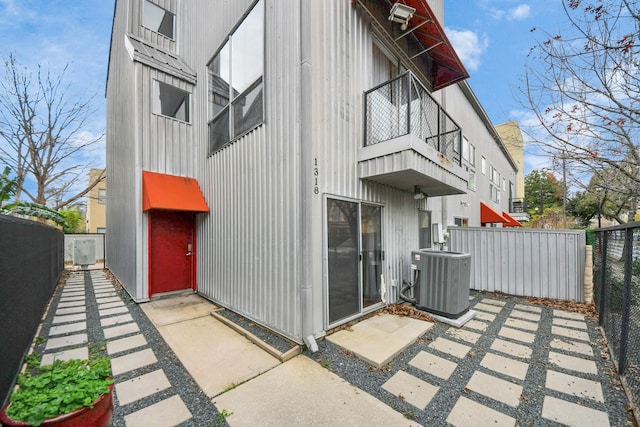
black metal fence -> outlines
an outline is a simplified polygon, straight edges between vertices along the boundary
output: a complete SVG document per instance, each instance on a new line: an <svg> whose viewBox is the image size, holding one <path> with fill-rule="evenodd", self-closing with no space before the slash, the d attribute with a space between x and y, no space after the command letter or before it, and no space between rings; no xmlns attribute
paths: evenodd
<svg viewBox="0 0 640 427"><path fill-rule="evenodd" d="M24 356L32 342L43 314L64 268L64 236L62 231L40 223L8 216L0 215L0 400L0 404L6 401L21 365Z"/></svg>
<svg viewBox="0 0 640 427"><path fill-rule="evenodd" d="M594 253L594 281L595 289L594 296L599 315L599 322L603 328L619 372L624 377L631 400L637 405L640 401L640 221L628 224L596 230L596 249Z"/></svg>

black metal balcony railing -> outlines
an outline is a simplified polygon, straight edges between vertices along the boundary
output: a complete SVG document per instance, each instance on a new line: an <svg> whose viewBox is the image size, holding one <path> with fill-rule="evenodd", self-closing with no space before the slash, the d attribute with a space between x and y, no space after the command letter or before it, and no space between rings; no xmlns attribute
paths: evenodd
<svg viewBox="0 0 640 427"><path fill-rule="evenodd" d="M435 149L457 165L461 165L461 129L435 100L411 72L407 72L375 87L365 92L365 119L366 123L365 138L365 146L369 146L404 135L413 134Z"/></svg>
<svg viewBox="0 0 640 427"><path fill-rule="evenodd" d="M525 199L523 198L513 198L509 200L509 212L512 213L527 213L527 204Z"/></svg>

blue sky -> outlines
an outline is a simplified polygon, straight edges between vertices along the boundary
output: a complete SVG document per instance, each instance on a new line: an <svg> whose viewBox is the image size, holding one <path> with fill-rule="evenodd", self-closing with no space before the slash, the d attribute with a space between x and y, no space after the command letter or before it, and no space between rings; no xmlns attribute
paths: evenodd
<svg viewBox="0 0 640 427"><path fill-rule="evenodd" d="M114 1L105 0L0 0L0 57L6 58L11 51L16 54L19 63L33 70L38 63L48 66L55 72L60 71L65 64L71 64L66 76L79 95L95 95L96 115L88 131L97 134L104 132L105 122L104 92ZM533 44L536 33L529 31L534 27L544 28L552 33L559 28L563 14L560 0L531 1L527 3L519 0L445 0L445 28L471 76L468 81L494 124L502 123L511 120L526 121L529 116L513 98L513 87L523 73L526 54ZM544 164L547 160L535 156L527 150L525 173ZM94 153L90 153L89 161L96 167L104 167L103 145Z"/></svg>
<svg viewBox="0 0 640 427"><path fill-rule="evenodd" d="M515 98L516 88L524 75L526 57L530 49L534 46L536 37L542 38L541 29L554 35L558 33L566 19L561 0L530 1L526 2L519 0L445 0L445 30L471 77L467 80L493 123L498 124L513 120L518 121L523 129L532 121L532 116ZM537 155L537 149L525 146L525 175L534 169L550 166L548 158Z"/></svg>

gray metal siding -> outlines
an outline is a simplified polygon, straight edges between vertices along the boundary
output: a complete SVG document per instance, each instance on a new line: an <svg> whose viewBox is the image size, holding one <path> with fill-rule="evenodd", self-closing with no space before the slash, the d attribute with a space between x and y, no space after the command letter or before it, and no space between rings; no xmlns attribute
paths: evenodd
<svg viewBox="0 0 640 427"><path fill-rule="evenodd" d="M136 173L138 161L138 135L136 129L138 123L136 83L136 69L125 50L124 43L124 34L126 30L129 3L125 1L117 1L112 39L107 92L107 154L106 159L107 181L107 195L106 218L108 231L106 235L106 265L135 299L142 298L139 283L139 247L141 231L139 222L140 208L139 178Z"/></svg>
<svg viewBox="0 0 640 427"><path fill-rule="evenodd" d="M583 301L586 236L584 231L483 228L450 228L449 250L471 253L471 289L502 292L511 295L528 296Z"/></svg>

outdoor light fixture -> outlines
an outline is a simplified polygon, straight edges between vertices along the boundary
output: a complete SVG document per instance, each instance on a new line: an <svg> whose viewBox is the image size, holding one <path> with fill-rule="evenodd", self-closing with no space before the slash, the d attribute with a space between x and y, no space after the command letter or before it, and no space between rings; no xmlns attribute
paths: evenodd
<svg viewBox="0 0 640 427"><path fill-rule="evenodd" d="M390 14L388 19L391 21L396 22L401 24L401 30L406 30L408 26L409 21L413 16L416 10L416 9L406 5L399 3L394 3L391 9Z"/></svg>
<svg viewBox="0 0 640 427"><path fill-rule="evenodd" d="M415 186L414 189L414 196L413 196L415 200L421 200L426 198L426 194L418 187L420 186Z"/></svg>

